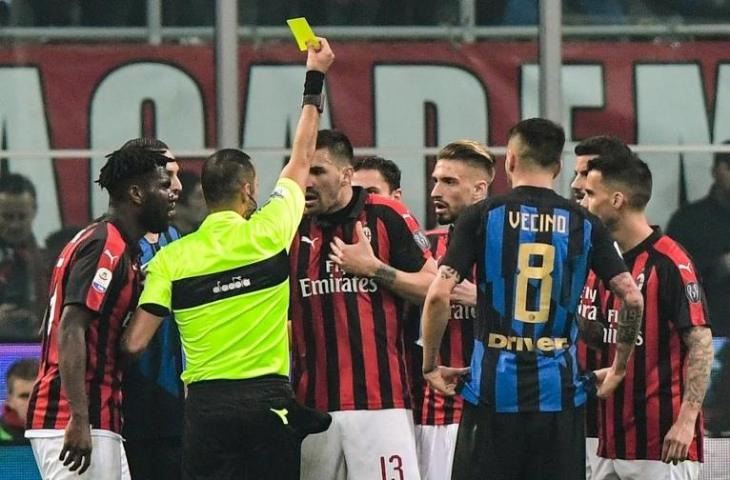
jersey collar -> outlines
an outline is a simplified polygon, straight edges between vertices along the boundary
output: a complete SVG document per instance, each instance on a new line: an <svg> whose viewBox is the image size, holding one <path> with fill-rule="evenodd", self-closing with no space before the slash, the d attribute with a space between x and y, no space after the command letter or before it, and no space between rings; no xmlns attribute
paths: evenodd
<svg viewBox="0 0 730 480"><path fill-rule="evenodd" d="M361 187L354 186L353 188L353 195L348 205L340 210L330 214L317 216L315 220L317 224L323 227L348 223L357 219L364 208L369 193Z"/></svg>
<svg viewBox="0 0 730 480"><path fill-rule="evenodd" d="M652 233L641 242L637 245L628 251L623 253L623 258L627 261L632 260L636 257L643 252L647 250L663 236L663 232L659 226L654 225L652 228Z"/></svg>

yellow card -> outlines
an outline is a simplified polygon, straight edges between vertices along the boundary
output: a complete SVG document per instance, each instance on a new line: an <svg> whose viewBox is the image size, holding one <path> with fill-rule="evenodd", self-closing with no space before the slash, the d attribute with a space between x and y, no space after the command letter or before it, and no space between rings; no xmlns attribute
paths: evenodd
<svg viewBox="0 0 730 480"><path fill-rule="evenodd" d="M288 19L287 22L297 42L300 51L306 51L307 47L306 43L309 41L313 42L316 48L319 48L319 42L307 21L305 17L300 17L298 18Z"/></svg>

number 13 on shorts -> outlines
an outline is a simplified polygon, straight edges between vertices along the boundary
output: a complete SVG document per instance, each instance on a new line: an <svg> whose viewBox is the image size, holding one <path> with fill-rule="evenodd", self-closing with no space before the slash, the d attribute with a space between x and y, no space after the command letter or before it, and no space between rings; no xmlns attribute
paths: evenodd
<svg viewBox="0 0 730 480"><path fill-rule="evenodd" d="M405 480L406 478L404 471L404 466L402 456L395 454L392 455L379 457L381 476L381 480Z"/></svg>

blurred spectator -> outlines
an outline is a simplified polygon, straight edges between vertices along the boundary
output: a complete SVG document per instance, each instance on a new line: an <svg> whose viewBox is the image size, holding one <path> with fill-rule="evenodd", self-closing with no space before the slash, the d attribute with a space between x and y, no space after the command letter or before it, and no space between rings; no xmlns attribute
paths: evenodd
<svg viewBox="0 0 730 480"><path fill-rule="evenodd" d="M42 310L46 302L47 277L44 270L43 255L37 244L33 234L32 227L37 211L35 187L30 180L20 174L8 174L0 178L0 340L33 340L38 338Z"/></svg>
<svg viewBox="0 0 730 480"><path fill-rule="evenodd" d="M28 408L29 398L38 372L39 362L37 358L24 358L13 363L7 373L7 397L0 419L0 441L26 441L24 437L26 416Z"/></svg>
<svg viewBox="0 0 730 480"><path fill-rule="evenodd" d="M207 214L207 210L202 190L200 176L195 172L187 170L179 171L178 176L183 187L182 191L179 195L176 205L176 214L174 220L174 224L181 235L185 235L194 231L198 228Z"/></svg>
<svg viewBox="0 0 730 480"><path fill-rule="evenodd" d="M10 21L10 0L0 0L0 26L7 26Z"/></svg>
<svg viewBox="0 0 730 480"><path fill-rule="evenodd" d="M712 173L714 181L707 197L680 208L672 217L667 228L667 234L682 244L692 257L702 278L709 306L709 316L712 323L714 336L730 337L730 153L717 153L714 158Z"/></svg>

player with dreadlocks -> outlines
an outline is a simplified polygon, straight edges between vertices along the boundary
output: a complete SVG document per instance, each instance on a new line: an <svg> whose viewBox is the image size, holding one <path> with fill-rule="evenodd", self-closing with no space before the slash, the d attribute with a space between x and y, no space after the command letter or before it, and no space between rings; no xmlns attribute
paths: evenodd
<svg viewBox="0 0 730 480"><path fill-rule="evenodd" d="M123 323L136 302L140 288L138 263L139 241L146 232L165 231L174 212L175 191L165 168L170 159L158 151L134 146L126 147L109 154L107 162L101 170L97 183L109 193L109 207L106 215L80 232L66 245L55 264L50 287L50 299L44 321L42 358L39 372L29 403L26 435L30 440L42 477L57 479L75 478L114 479L129 478L121 437L121 364L118 348Z"/></svg>

